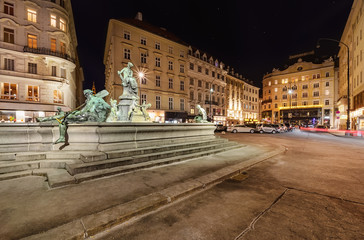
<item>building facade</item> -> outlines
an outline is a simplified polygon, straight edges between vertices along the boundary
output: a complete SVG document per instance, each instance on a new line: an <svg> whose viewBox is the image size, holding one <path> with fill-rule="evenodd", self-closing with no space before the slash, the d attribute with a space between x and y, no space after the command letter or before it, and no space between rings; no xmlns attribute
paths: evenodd
<svg viewBox="0 0 364 240"><path fill-rule="evenodd" d="M15 122L19 123L34 122L36 117L51 116L57 112L57 107L61 107L65 112L75 108L77 103L81 101L82 83L83 79L82 71L79 65L76 49L77 41L73 18L71 3L69 0L30 0L26 1L14 0L1 0L0 29L0 122Z"/></svg>
<svg viewBox="0 0 364 240"><path fill-rule="evenodd" d="M227 73L226 77L227 81L227 121L228 125L233 125L247 123L256 123L260 121L259 116L259 88L255 86L250 82L237 73L234 73L234 69L227 68Z"/></svg>
<svg viewBox="0 0 364 240"><path fill-rule="evenodd" d="M363 59L364 45L363 33L364 29L364 23L363 10L364 0L354 0L345 28L340 41L349 47L345 47L342 43L339 53L340 64L339 65L339 93L338 112L340 119L340 129L346 129L348 101L348 83L349 85L350 113L350 124L349 128L355 130L364 130L364 83L363 79L364 63ZM349 51L349 61L348 58L348 49ZM348 68L349 70L349 80L348 77Z"/></svg>
<svg viewBox="0 0 364 240"><path fill-rule="evenodd" d="M320 64L316 64L311 62L306 62L299 58L298 61L284 70L273 69L272 73L266 74L263 78L262 117L263 121L274 123L286 123L307 125L324 124L330 127L335 127L335 101L336 97L335 88L335 69L333 59L329 59Z"/></svg>
<svg viewBox="0 0 364 240"><path fill-rule="evenodd" d="M161 122L184 122L187 120L188 100L188 88L189 84L187 76L188 49L188 45L164 29L153 26L143 21L140 12L135 19L129 19L117 20L113 19L109 21L104 57L105 73L105 87L110 93L109 97L117 100L122 93L121 80L117 72L126 66L129 61L133 63L136 76L140 76L138 80L140 102L150 102L151 106L148 111L152 121Z"/></svg>
<svg viewBox="0 0 364 240"><path fill-rule="evenodd" d="M189 118L191 122L195 116L199 114L197 108L198 105L205 109L208 116L215 124L226 124L226 111L225 107L226 100L226 96L225 92L226 88L226 72L223 63L204 53L197 49L194 49L190 46L188 50L188 70L187 72L189 80L189 98L188 102L189 108Z"/></svg>

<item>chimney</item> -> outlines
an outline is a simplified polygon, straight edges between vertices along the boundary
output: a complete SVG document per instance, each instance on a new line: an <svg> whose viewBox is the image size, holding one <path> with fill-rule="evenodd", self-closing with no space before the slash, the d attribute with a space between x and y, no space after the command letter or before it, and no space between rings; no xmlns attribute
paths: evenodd
<svg viewBox="0 0 364 240"><path fill-rule="evenodd" d="M138 12L135 17L135 19L140 20L138 21L142 21L142 13L140 12Z"/></svg>

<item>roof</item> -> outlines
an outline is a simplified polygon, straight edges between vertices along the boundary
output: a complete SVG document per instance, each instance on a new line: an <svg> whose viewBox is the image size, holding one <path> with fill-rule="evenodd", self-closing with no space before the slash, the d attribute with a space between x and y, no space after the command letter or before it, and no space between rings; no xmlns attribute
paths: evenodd
<svg viewBox="0 0 364 240"><path fill-rule="evenodd" d="M174 34L170 32L169 33L166 29L159 27L157 27L147 22L136 19L131 18L128 18L124 19L115 19L119 21L133 26L149 32L170 40L186 46L190 46L189 45Z"/></svg>

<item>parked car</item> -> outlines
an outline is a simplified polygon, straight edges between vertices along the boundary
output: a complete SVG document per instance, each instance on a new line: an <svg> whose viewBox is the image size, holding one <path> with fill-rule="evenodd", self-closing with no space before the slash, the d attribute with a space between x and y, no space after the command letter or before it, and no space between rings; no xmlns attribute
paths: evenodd
<svg viewBox="0 0 364 240"><path fill-rule="evenodd" d="M242 125L236 125L231 127L230 128L229 126L228 131L231 131L233 133L243 132L247 132L254 133L256 131L255 128L251 127L252 126Z"/></svg>
<svg viewBox="0 0 364 240"><path fill-rule="evenodd" d="M280 124L272 124L271 126L275 128L278 133L284 132L284 130L282 129Z"/></svg>
<svg viewBox="0 0 364 240"><path fill-rule="evenodd" d="M260 124L257 126L257 130L261 133L265 133L263 132L275 134L277 131L275 127L270 124Z"/></svg>
<svg viewBox="0 0 364 240"><path fill-rule="evenodd" d="M287 132L288 131L287 127L283 124L278 124L281 126L281 130L283 130L283 132Z"/></svg>
<svg viewBox="0 0 364 240"><path fill-rule="evenodd" d="M294 127L289 123L285 123L284 125L286 126L288 132L289 131L293 131Z"/></svg>
<svg viewBox="0 0 364 240"><path fill-rule="evenodd" d="M216 127L215 132L220 132L227 131L227 126L225 126L221 124L217 124Z"/></svg>

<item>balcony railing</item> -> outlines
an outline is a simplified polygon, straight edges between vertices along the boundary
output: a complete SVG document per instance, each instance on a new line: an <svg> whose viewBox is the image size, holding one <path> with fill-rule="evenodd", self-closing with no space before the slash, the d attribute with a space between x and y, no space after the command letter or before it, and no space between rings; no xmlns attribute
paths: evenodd
<svg viewBox="0 0 364 240"><path fill-rule="evenodd" d="M50 50L52 49L44 48L31 48L27 46L24 46L23 51L26 52L37 54L42 54L54 56L59 57L65 59L74 63L75 62L74 58L71 57L67 54L61 52L55 51Z"/></svg>

